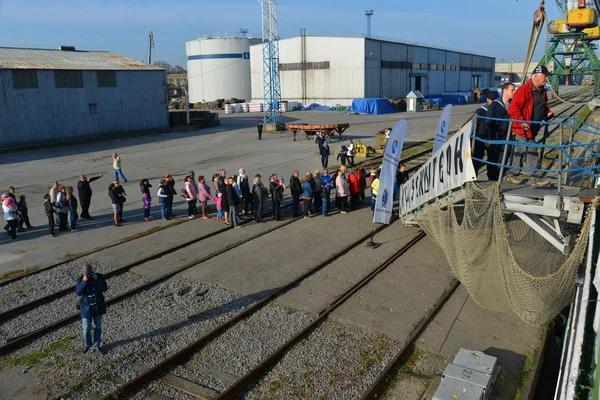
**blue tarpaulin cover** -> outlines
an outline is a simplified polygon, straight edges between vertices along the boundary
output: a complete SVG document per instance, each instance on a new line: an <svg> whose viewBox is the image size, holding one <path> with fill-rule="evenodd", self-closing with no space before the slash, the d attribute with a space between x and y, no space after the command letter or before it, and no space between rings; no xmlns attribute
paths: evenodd
<svg viewBox="0 0 600 400"><path fill-rule="evenodd" d="M303 111L310 111L308 110L315 111L335 111L336 109L337 108L327 106L325 105L320 105L316 103L313 103L305 107L302 107L298 110Z"/></svg>
<svg viewBox="0 0 600 400"><path fill-rule="evenodd" d="M395 113L395 110L387 99L383 98L372 98L368 99L354 99L351 107L350 112L358 112L358 113L375 115L382 114Z"/></svg>

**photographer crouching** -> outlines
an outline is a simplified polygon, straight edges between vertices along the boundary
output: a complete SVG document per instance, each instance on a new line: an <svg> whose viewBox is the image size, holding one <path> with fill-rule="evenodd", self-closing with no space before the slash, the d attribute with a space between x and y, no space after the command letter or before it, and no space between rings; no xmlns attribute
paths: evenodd
<svg viewBox="0 0 600 400"><path fill-rule="evenodd" d="M84 343L83 353L85 354L93 345L93 350L103 354L105 352L100 348L101 342L101 333L102 317L106 312L105 302L103 293L107 290L107 284L103 275L99 273L94 273L92 265L86 264L83 270L83 275L78 278L76 284L76 294L81 297L78 302L82 320ZM92 322L94 326L94 339L92 344L91 334Z"/></svg>

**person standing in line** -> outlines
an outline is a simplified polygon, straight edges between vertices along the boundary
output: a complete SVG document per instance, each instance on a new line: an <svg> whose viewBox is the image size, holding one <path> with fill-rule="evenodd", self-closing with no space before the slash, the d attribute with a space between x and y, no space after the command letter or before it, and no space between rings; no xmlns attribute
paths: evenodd
<svg viewBox="0 0 600 400"><path fill-rule="evenodd" d="M123 179L123 183L127 183L127 180L123 174L121 168L121 160L119 155L116 152L112 154L113 161L114 177L114 181L119 180L119 176Z"/></svg>
<svg viewBox="0 0 600 400"><path fill-rule="evenodd" d="M323 216L328 216L328 211L330 199L330 192L332 188L332 182L331 178L328 173L327 169L324 169L320 179L320 185L322 189L322 203L321 210Z"/></svg>
<svg viewBox="0 0 600 400"><path fill-rule="evenodd" d="M92 190L90 184L92 182L103 177L102 173L101 175L96 176L88 179L85 175L81 175L80 179L77 183L78 194L82 209L80 217L84 219L93 219L89 213L89 208L91 204Z"/></svg>
<svg viewBox="0 0 600 400"><path fill-rule="evenodd" d="M77 212L78 204L77 200L73 193L73 187L67 187L66 192L66 197L68 204L68 225L72 233L77 231L76 226L77 221L79 217Z"/></svg>
<svg viewBox="0 0 600 400"><path fill-rule="evenodd" d="M58 189L57 200L56 199L57 207L57 212L59 219L59 231L68 231L67 223L68 225L68 208L69 210L68 202L66 198L66 190L64 186L60 186Z"/></svg>
<svg viewBox="0 0 600 400"><path fill-rule="evenodd" d="M225 223L226 225L230 225L231 216L229 210L232 203L232 199L227 195L227 183L228 179L224 178L221 185L221 179L219 182L219 186L223 192L220 192L221 196L221 203L223 211Z"/></svg>
<svg viewBox="0 0 600 400"><path fill-rule="evenodd" d="M117 197L119 201L119 209L118 213L119 223L127 222L123 219L123 214L124 202L126 202L126 193L124 188L117 179L112 183L115 185L114 190L118 197Z"/></svg>
<svg viewBox="0 0 600 400"><path fill-rule="evenodd" d="M262 140L263 122L264 121L259 121L257 125L258 139L258 140Z"/></svg>
<svg viewBox="0 0 600 400"><path fill-rule="evenodd" d="M188 219L192 219L196 217L194 211L197 195L194 187L195 185L191 182L195 180L192 176L188 175L185 179L185 188L187 196L186 199L188 207Z"/></svg>
<svg viewBox="0 0 600 400"><path fill-rule="evenodd" d="M150 190L152 186L146 178L145 178L140 181L140 189L142 194L142 198L144 211L144 218L145 222L149 222L151 219L151 208L152 198Z"/></svg>
<svg viewBox="0 0 600 400"><path fill-rule="evenodd" d="M238 177L238 184L240 188L243 200L243 210L246 217L253 212L253 197L249 183L249 179L245 172L245 168L240 168L240 174Z"/></svg>
<svg viewBox="0 0 600 400"><path fill-rule="evenodd" d="M166 173L168 174L165 174L165 178L167 187L169 189L167 199L166 199L168 204L167 204L169 212L169 219L174 218L175 218L175 216L173 212L173 207L174 195L176 195L175 183L174 179L170 173Z"/></svg>
<svg viewBox="0 0 600 400"><path fill-rule="evenodd" d="M161 178L159 182L159 187L157 192L157 196L161 205L161 214L162 220L169 220L171 219L169 211L169 205L168 198L170 193L170 189L165 178Z"/></svg>
<svg viewBox="0 0 600 400"><path fill-rule="evenodd" d="M221 193L224 193L226 182L225 184L226 176L226 172L225 170L221 170L218 177L217 182L218 180L218 186L217 190Z"/></svg>
<svg viewBox="0 0 600 400"><path fill-rule="evenodd" d="M49 192L43 195L44 200L43 207L44 205L45 215L47 216L49 228L49 232L50 236L55 237L56 237L56 235L54 231L55 226L54 219L55 208L55 204L51 201Z"/></svg>
<svg viewBox="0 0 600 400"><path fill-rule="evenodd" d="M281 214L280 209L282 197L282 184L278 181L277 176L274 174L270 176L270 182L269 189L273 205L273 216L275 221L281 221Z"/></svg>
<svg viewBox="0 0 600 400"><path fill-rule="evenodd" d="M313 207L315 214L321 211L322 206L322 202L321 198L322 190L320 179L320 173L319 169L314 171L313 180L314 184L313 197Z"/></svg>
<svg viewBox="0 0 600 400"><path fill-rule="evenodd" d="M253 197L253 210L256 223L261 223L263 214L265 197L268 193L261 180L261 175L257 173L253 181L252 193Z"/></svg>
<svg viewBox="0 0 600 400"><path fill-rule="evenodd" d="M237 215L237 208L239 205L239 198L233 185L234 179L235 178L231 177L225 180L226 184L225 188L226 196L229 206L229 217L230 225L236 228L239 226L239 223Z"/></svg>
<svg viewBox="0 0 600 400"><path fill-rule="evenodd" d="M196 198L193 203L193 214L195 218L198 213L197 210L198 192L199 194L198 185L199 184L197 184L194 171L191 171L187 174L192 178L190 182L194 188L194 192L196 193Z"/></svg>
<svg viewBox="0 0 600 400"><path fill-rule="evenodd" d="M212 199L210 188L206 183L204 176L200 175L198 179L198 194L201 205L202 216L205 220L209 219L206 209L207 209L207 204L209 199Z"/></svg>
<svg viewBox="0 0 600 400"><path fill-rule="evenodd" d="M328 165L328 161L330 154L330 149L327 143L325 141L321 147L321 162L323 169L327 169Z"/></svg>
<svg viewBox="0 0 600 400"><path fill-rule="evenodd" d="M111 200L111 203L113 211L113 218L114 226L116 227L120 227L119 219L120 201L119 195L115 189L116 189L115 183L111 183L108 187L108 194Z"/></svg>
<svg viewBox="0 0 600 400"><path fill-rule="evenodd" d="M15 189L13 186L9 186L8 189L7 195L10 196L17 204L16 198ZM4 226L4 230L5 230L8 232L10 228L9 224L8 223ZM18 231L18 228L17 229Z"/></svg>
<svg viewBox="0 0 600 400"><path fill-rule="evenodd" d="M352 140L349 140L349 143L347 149L347 156L348 162L350 167L354 167L354 152L355 146Z"/></svg>
<svg viewBox="0 0 600 400"><path fill-rule="evenodd" d="M236 213L236 217L238 221L240 220L241 208L241 204L243 201L241 189L239 185L238 184L238 177L234 174L232 178L230 178L232 186L238 198L238 202L235 206Z"/></svg>
<svg viewBox="0 0 600 400"><path fill-rule="evenodd" d="M339 198L339 205L341 214L347 214L346 208L347 206L347 199L350 194L349 186L344 173L342 170L338 170L336 181L336 194Z"/></svg>
<svg viewBox="0 0 600 400"><path fill-rule="evenodd" d="M348 180L350 196L350 204L351 210L357 210L358 206L360 189L360 183L358 179L355 174L354 169L351 169L348 176Z"/></svg>
<svg viewBox="0 0 600 400"><path fill-rule="evenodd" d="M20 195L18 204L17 202L18 210L18 227L17 229L19 232L23 230L23 225L26 225L27 229L35 228L31 224L29 219L28 212L28 208L25 195Z"/></svg>
<svg viewBox="0 0 600 400"><path fill-rule="evenodd" d="M544 87L548 79L549 71L545 66L537 66L529 80L518 88L514 94L513 99L508 109L508 113L512 120L527 121L522 123L513 123L512 130L517 141L524 144L535 144L537 135L542 126L539 122L555 120L555 116L547 104L547 94ZM524 159L526 169L540 169L537 148L523 145L514 147L513 152L514 154L512 168L508 173L506 180L519 186L525 178L533 188L549 186L552 182L546 178L542 178L539 171L522 170Z"/></svg>
<svg viewBox="0 0 600 400"><path fill-rule="evenodd" d="M370 188L376 178L378 178L378 172L376 168L371 168L369 179L369 186Z"/></svg>
<svg viewBox="0 0 600 400"><path fill-rule="evenodd" d="M306 220L312 213L311 208L313 193L313 189L314 183L312 175L309 173L307 173L304 179L302 184L303 210L303 216Z"/></svg>
<svg viewBox="0 0 600 400"><path fill-rule="evenodd" d="M102 315L106 313L104 294L107 290L107 284L103 275L99 273L94 273L92 265L86 264L83 270L83 274L77 278L75 291L80 298L80 313L82 320L82 325L84 344L83 351L84 355L91 347L93 351L103 354L106 353L101 348ZM93 323L93 342L91 333L92 327Z"/></svg>
<svg viewBox="0 0 600 400"><path fill-rule="evenodd" d="M50 198L52 203L57 204L57 208L58 207L57 200L59 184L58 181L52 181L52 186L49 192ZM59 216L57 211L55 214L55 225L60 225Z"/></svg>
<svg viewBox="0 0 600 400"><path fill-rule="evenodd" d="M1 196L2 202L2 207L4 214L4 218L7 223L8 229L8 235L13 240L17 239L17 234L18 218L17 213L18 207L13 197L8 194L9 193L5 193Z"/></svg>
<svg viewBox="0 0 600 400"><path fill-rule="evenodd" d="M301 183L299 179L299 171L295 170L290 178L290 190L292 198L292 217L294 218L299 216L299 207L300 197L302 194L302 187Z"/></svg>
<svg viewBox="0 0 600 400"><path fill-rule="evenodd" d="M359 181L359 200L362 204L365 198L366 182L366 173L362 166L360 165L356 168L356 172L355 174Z"/></svg>
<svg viewBox="0 0 600 400"><path fill-rule="evenodd" d="M379 176L375 175L373 180L370 186L371 190L371 211L374 212L376 203L376 199L378 194L379 184Z"/></svg>

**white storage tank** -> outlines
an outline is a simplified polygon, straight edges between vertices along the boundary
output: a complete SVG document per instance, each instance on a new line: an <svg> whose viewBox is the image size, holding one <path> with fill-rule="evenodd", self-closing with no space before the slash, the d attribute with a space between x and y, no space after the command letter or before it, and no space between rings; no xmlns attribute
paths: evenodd
<svg viewBox="0 0 600 400"><path fill-rule="evenodd" d="M195 40L186 42L187 67L189 96L190 103L214 101L218 99L228 99L233 97L251 101L251 80L250 57L262 57L262 52L255 54L250 54L250 46L261 42L260 37L226 35L221 36L201 35Z"/></svg>

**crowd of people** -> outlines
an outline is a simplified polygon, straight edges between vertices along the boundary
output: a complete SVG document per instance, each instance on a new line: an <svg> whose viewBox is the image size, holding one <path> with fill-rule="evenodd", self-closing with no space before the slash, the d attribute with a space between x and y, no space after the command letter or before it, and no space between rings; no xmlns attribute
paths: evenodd
<svg viewBox="0 0 600 400"><path fill-rule="evenodd" d="M141 195L141 204L146 222L151 220L153 197L157 198L163 220L169 220L175 217L173 213L173 203L178 193L187 203L187 215L189 219L199 218L209 219L208 206L212 201L217 209L217 219L236 229L242 220L252 219L257 223L263 222L265 203L270 196L274 220L281 220L281 205L286 188L283 177L272 174L264 184L260 174L256 174L253 179L248 176L244 168L240 168L237 175L229 175L223 170L209 178L212 186L202 174L196 178L194 171L190 171L185 177L183 187L177 192L175 179L168 173L160 179L156 192L148 179L144 178L139 183ZM357 209L366 198L365 191L370 188L372 200L377 196L378 182L372 185L378 174L378 170L372 170L370 180L361 165L349 169L343 164L331 177L327 168L306 173L301 179L299 171L294 171L288 184L291 197L292 217L309 217L320 214L327 217L334 207L344 214ZM44 195L44 210L47 217L49 234L55 238L55 230L77 232L79 218L94 219L89 213L92 197L91 183L99 179L104 175L89 177L81 175L77 185L78 197L74 192L74 187L61 185L58 181L54 181L49 192ZM34 227L30 224L25 194L16 199L15 188L11 186L2 197L2 205L6 222L5 229L11 238L17 239L17 232ZM117 228L124 222L123 213L128 194L120 180L116 179L108 186L107 194L113 210L112 221ZM120 157L113 153L115 176L123 178ZM335 198L331 203L332 190Z"/></svg>

